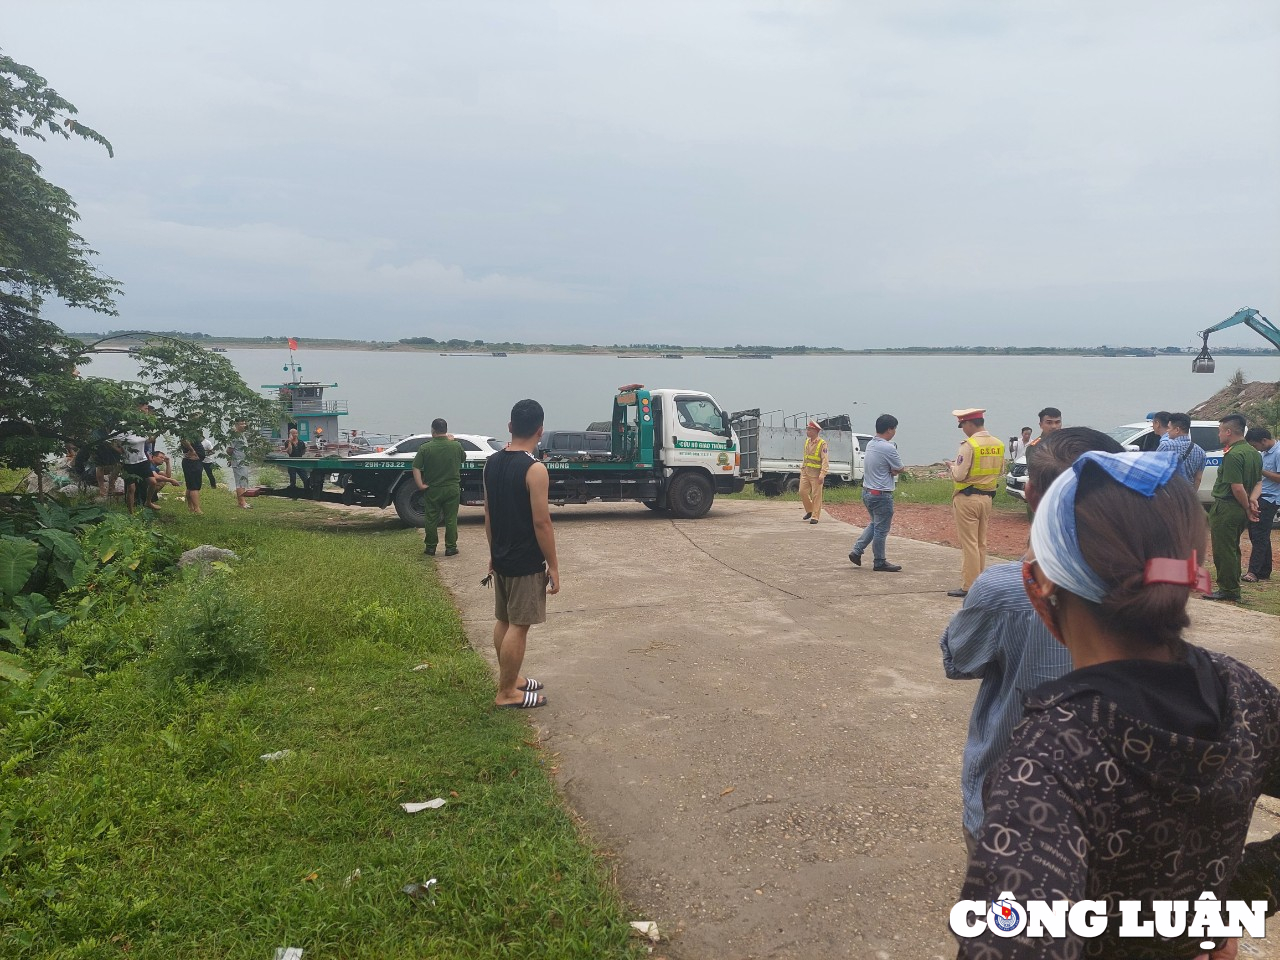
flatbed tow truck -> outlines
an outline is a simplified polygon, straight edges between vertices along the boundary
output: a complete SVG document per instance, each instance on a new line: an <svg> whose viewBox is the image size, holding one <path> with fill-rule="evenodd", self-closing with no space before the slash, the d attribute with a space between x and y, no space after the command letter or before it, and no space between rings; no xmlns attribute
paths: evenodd
<svg viewBox="0 0 1280 960"><path fill-rule="evenodd" d="M610 450L551 457L543 461L550 474L549 501L554 504L635 501L682 519L697 519L708 513L716 493L735 493L744 489L742 446L728 415L708 393L682 389L647 389L639 383L620 387L613 400ZM412 453L383 458L365 457L267 455L267 464L304 471L305 481L301 492L284 489L261 489L259 495L273 495L380 508L393 505L402 522L422 528L426 522L423 498L412 479ZM460 468L461 502L466 505L484 504L483 461L472 461ZM754 451L753 437L746 446Z"/></svg>

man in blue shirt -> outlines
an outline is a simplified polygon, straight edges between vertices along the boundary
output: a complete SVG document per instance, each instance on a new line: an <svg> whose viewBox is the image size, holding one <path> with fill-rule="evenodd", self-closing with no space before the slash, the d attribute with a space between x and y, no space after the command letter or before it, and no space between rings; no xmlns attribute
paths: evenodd
<svg viewBox="0 0 1280 960"><path fill-rule="evenodd" d="M889 563L886 557L886 540L893 520L893 494L897 476L903 472L904 468L899 452L892 442L898 423L897 417L884 413L877 418L875 426L876 436L869 441L863 456L864 469L862 499L871 519L848 555L852 563L860 567L862 555L869 543L873 549L873 570L877 572L898 572L902 569L900 565Z"/></svg>
<svg viewBox="0 0 1280 960"><path fill-rule="evenodd" d="M1244 440L1262 455L1262 479L1258 510L1259 520L1248 525L1251 544L1251 554L1248 571L1241 579L1247 582L1269 581L1272 571L1272 528L1275 516L1280 508L1280 446L1266 427L1256 427L1248 430Z"/></svg>
<svg viewBox="0 0 1280 960"><path fill-rule="evenodd" d="M1206 452L1190 438L1191 419L1187 413L1172 413L1168 415L1166 434L1160 441L1157 451L1172 453L1177 460L1179 472L1198 492L1206 463Z"/></svg>
<svg viewBox="0 0 1280 960"><path fill-rule="evenodd" d="M1060 677L1072 669L1068 650L1054 639L1032 608L1022 581L1022 562L1017 561L988 567L971 586L961 610L951 619L940 640L945 676L958 680L981 679L981 683L972 712L962 765L963 820L966 843L971 853L983 820L983 786L986 776L1009 746L1013 730L1022 718L1024 698L1040 684ZM1060 429L1044 437L1028 466L1027 503L1034 509L1052 482L1084 453L1092 450L1115 453L1124 450L1119 443L1105 434L1084 426Z"/></svg>

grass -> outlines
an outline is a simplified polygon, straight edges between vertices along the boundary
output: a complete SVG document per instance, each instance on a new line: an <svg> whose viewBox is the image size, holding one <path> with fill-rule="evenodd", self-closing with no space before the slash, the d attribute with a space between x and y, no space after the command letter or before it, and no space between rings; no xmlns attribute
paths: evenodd
<svg viewBox="0 0 1280 960"><path fill-rule="evenodd" d="M156 522L189 545L212 543L238 552L227 586L259 609L267 626L271 665L258 675L229 684L164 682L147 647L175 612L179 583L148 602L116 609L111 622L68 633L63 664L103 663L103 644L130 645L141 653L64 686L52 706L56 735L0 762L0 954L7 958L269 958L277 946L301 946L310 958L631 957L638 953L605 864L580 837L548 777L549 763L521 714L492 711L493 684L486 664L467 644L457 612L421 554L419 533L392 526L377 513L341 517L313 505L259 499L252 512L236 510L229 491L204 494L206 517L189 516L172 494ZM398 804L438 797L448 802L439 810L406 815ZM401 887L436 878L430 899L413 900ZM258 756L287 748L292 754L274 763Z"/></svg>

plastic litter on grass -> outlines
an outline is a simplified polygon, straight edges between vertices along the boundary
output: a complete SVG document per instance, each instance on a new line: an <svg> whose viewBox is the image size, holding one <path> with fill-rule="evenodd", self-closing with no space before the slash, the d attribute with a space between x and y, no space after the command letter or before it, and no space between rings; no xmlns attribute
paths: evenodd
<svg viewBox="0 0 1280 960"><path fill-rule="evenodd" d="M424 802L410 802L402 803L401 806L404 811L411 814L419 812L426 809L438 809L444 806L446 802L444 798L437 798Z"/></svg>
<svg viewBox="0 0 1280 960"><path fill-rule="evenodd" d="M432 878L424 882L410 883L401 888L403 893L415 900L421 900L425 898L430 898L430 902L434 905L434 898L431 894L431 888L439 882L436 878Z"/></svg>
<svg viewBox="0 0 1280 960"><path fill-rule="evenodd" d="M281 760L291 755L293 751L289 749L284 749L276 752L261 755L260 758L262 761L271 762Z"/></svg>
<svg viewBox="0 0 1280 960"><path fill-rule="evenodd" d="M646 937L653 942L658 942L661 938L657 923L653 921L631 921L630 925L637 933Z"/></svg>
<svg viewBox="0 0 1280 960"><path fill-rule="evenodd" d="M302 960L303 956L303 949L296 947L278 947L275 949L274 960Z"/></svg>

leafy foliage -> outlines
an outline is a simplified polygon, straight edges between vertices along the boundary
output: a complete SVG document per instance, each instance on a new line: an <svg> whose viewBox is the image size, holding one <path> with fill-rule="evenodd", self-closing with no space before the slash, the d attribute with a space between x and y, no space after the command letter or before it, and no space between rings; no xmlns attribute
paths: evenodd
<svg viewBox="0 0 1280 960"><path fill-rule="evenodd" d="M24 497L17 508L0 517L0 631L0 650L20 651L49 634L62 630L75 618L87 616L105 598L130 591L147 578L175 564L179 547L174 539L148 525L117 514L107 515L98 506L67 506L57 503L40 503Z"/></svg>
<svg viewBox="0 0 1280 960"><path fill-rule="evenodd" d="M212 681L233 679L256 672L265 665L268 650L264 620L255 601L244 594L225 565L215 564L212 572L205 577L191 572L179 588L167 594L164 610L156 631L156 663L162 678L167 681Z"/></svg>
<svg viewBox="0 0 1280 960"><path fill-rule="evenodd" d="M77 374L94 348L64 335L58 327L40 316L41 305L52 296L69 305L115 316L120 285L90 263L95 251L72 229L79 217L69 193L43 179L39 163L17 146L21 138L44 141L52 134L69 140L72 134L100 145L112 156L112 145L96 131L75 119L77 110L32 69L0 53L0 463L35 468L43 456L69 441L83 447L124 428L147 433L162 431L178 433L204 428L225 439L236 418L255 423L268 416L269 406L243 383L228 361L193 344L172 340L150 343L142 349L140 382L127 384ZM154 400L152 416L138 409L143 398Z"/></svg>

